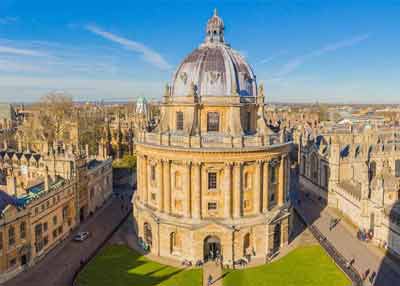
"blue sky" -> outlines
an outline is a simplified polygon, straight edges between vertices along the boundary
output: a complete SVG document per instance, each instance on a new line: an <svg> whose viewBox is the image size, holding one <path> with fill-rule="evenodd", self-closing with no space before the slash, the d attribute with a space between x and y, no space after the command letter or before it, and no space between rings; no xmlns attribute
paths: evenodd
<svg viewBox="0 0 400 286"><path fill-rule="evenodd" d="M225 40L246 57L256 73L258 82L264 82L267 101L304 102L333 102L400 103L399 89L400 67L400 38L397 33L400 22L400 1L339 0L333 1L286 1L282 0L260 1L108 1L0 0L0 101L32 101L51 91L65 91L77 100L129 100L139 96L158 99L162 94L164 85L169 82L175 68L183 58L203 41L205 25L215 6L226 24Z"/></svg>

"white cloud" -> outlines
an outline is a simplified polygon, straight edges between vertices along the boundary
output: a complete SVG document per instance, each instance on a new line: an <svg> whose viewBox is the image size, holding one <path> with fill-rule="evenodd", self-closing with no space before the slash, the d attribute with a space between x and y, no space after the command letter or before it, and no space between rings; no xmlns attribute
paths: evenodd
<svg viewBox="0 0 400 286"><path fill-rule="evenodd" d="M328 53L336 51L343 48L351 47L370 38L370 34L362 34L349 39L333 43L328 44L319 49L312 51L309 53L293 58L286 63L281 69L276 76L284 76L292 72L305 63L307 60L321 56Z"/></svg>
<svg viewBox="0 0 400 286"><path fill-rule="evenodd" d="M43 56L48 56L44 53L29 49L22 49L8 46L0 45L0 54L7 54L25 56L38 56L42 57Z"/></svg>
<svg viewBox="0 0 400 286"><path fill-rule="evenodd" d="M18 62L11 60L6 60L0 59L0 71L5 72L44 72L48 70L44 67L40 65L36 65L31 63L24 63Z"/></svg>
<svg viewBox="0 0 400 286"><path fill-rule="evenodd" d="M89 31L106 39L121 45L127 49L141 54L146 61L163 70L170 69L171 67L165 59L158 53L141 43L124 38L103 30L96 26L92 25L87 25L85 28Z"/></svg>
<svg viewBox="0 0 400 286"><path fill-rule="evenodd" d="M266 58L261 60L261 61L257 62L260 64L266 64L272 61L273 61L283 55L287 53L287 51L286 50L282 50L277 53Z"/></svg>
<svg viewBox="0 0 400 286"><path fill-rule="evenodd" d="M132 100L139 96L145 96L149 98L159 98L163 87L163 81L120 79L86 79L74 77L69 77L61 76L57 77L35 76L0 76L0 91L2 96L2 100L11 102L16 100L25 101L33 101L38 99L43 95L50 92L61 91L71 94L75 100Z"/></svg>

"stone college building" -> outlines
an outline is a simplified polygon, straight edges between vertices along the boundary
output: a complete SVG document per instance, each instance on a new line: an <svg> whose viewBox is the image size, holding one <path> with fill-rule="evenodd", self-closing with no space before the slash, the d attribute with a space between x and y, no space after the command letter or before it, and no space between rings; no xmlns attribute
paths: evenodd
<svg viewBox="0 0 400 286"><path fill-rule="evenodd" d="M291 229L291 210L289 206L290 164L289 154L293 146L285 130L272 131L267 124L264 115L264 94L262 85L257 87L256 77L252 69L242 56L224 41L224 23L216 12L207 22L205 41L182 61L172 79L171 85L166 86L161 106L159 124L141 131L137 139L136 149L138 158L138 189L134 199L134 215L137 225L138 235L148 247L152 254L180 261L186 259L193 262L222 254L224 265L230 266L244 256L251 256L253 261L264 262L268 254L286 245Z"/></svg>

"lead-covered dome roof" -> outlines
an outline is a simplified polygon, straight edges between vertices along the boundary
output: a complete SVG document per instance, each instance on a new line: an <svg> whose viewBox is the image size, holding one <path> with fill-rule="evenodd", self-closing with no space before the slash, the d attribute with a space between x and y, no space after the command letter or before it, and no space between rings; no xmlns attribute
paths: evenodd
<svg viewBox="0 0 400 286"><path fill-rule="evenodd" d="M224 24L222 20L215 11L213 16L209 20L207 24L205 42L187 56L179 66L172 79L172 96L186 96L192 93L193 84L199 96L230 96L234 95L245 96L257 96L256 78L250 66L240 54L224 42Z"/></svg>

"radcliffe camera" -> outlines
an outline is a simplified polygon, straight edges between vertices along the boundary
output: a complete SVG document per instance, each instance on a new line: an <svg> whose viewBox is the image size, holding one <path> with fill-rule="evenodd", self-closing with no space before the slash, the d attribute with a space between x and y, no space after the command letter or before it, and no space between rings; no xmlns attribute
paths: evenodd
<svg viewBox="0 0 400 286"><path fill-rule="evenodd" d="M400 69L400 41L396 38L400 1L324 1L320 0L220 1L155 0L151 1L48 1L0 0L0 285L9 286L373 286L400 286L400 99L397 92Z"/></svg>

